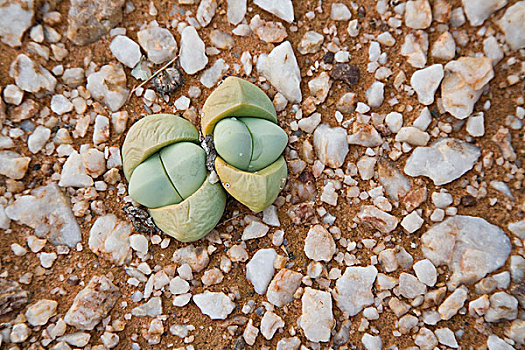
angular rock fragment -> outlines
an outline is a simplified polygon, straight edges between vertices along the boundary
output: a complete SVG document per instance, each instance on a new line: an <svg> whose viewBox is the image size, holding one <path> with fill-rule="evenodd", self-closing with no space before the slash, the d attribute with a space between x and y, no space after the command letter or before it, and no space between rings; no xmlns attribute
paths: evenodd
<svg viewBox="0 0 525 350"><path fill-rule="evenodd" d="M412 266L414 270L418 279L423 283L430 287L434 286L437 281L437 272L435 267L428 259L424 259L419 261Z"/></svg>
<svg viewBox="0 0 525 350"><path fill-rule="evenodd" d="M417 0L413 1L409 1L406 3L405 16L405 23L407 27L415 29L424 29L429 27L432 21L432 11L428 0Z"/></svg>
<svg viewBox="0 0 525 350"><path fill-rule="evenodd" d="M512 145L512 135L508 129L501 126L493 137L492 136L492 141L496 143L502 154L504 158L510 161L516 160L516 153Z"/></svg>
<svg viewBox="0 0 525 350"><path fill-rule="evenodd" d="M41 326L45 325L52 316L56 315L57 306L58 304L56 301L47 299L42 299L29 306L25 313L28 323L34 326Z"/></svg>
<svg viewBox="0 0 525 350"><path fill-rule="evenodd" d="M9 72L9 76L15 80L17 86L21 89L28 92L37 94L40 93L50 93L54 92L57 81L55 77L45 68L31 60L29 57L24 54L19 54L11 64Z"/></svg>
<svg viewBox="0 0 525 350"><path fill-rule="evenodd" d="M107 106L114 112L118 111L123 106L127 99L129 94L129 91L126 86L126 75L121 64L108 64L101 67L100 71L91 73L87 78L87 88L90 92L93 98L103 103Z"/></svg>
<svg viewBox="0 0 525 350"><path fill-rule="evenodd" d="M266 296L269 302L278 307L281 307L293 301L294 294L299 287L301 283L302 277L303 277L301 273L288 269L284 268L278 272L272 280L268 288Z"/></svg>
<svg viewBox="0 0 525 350"><path fill-rule="evenodd" d="M520 345L525 345L525 320L514 320L511 324L507 329L505 333L505 335L516 342Z"/></svg>
<svg viewBox="0 0 525 350"><path fill-rule="evenodd" d="M209 36L211 41L214 46L220 49L224 50L228 50L232 49L235 44L235 41L232 35L229 34L219 30L213 30L210 34Z"/></svg>
<svg viewBox="0 0 525 350"><path fill-rule="evenodd" d="M431 52L431 56L445 60L452 60L455 56L456 49L456 45L453 37L450 32L443 32L434 43Z"/></svg>
<svg viewBox="0 0 525 350"><path fill-rule="evenodd" d="M516 298L510 295L505 292L498 292L493 294L490 298L490 306L485 315L485 320L488 322L499 322L505 320L513 320L517 318L518 312L518 302Z"/></svg>
<svg viewBox="0 0 525 350"><path fill-rule="evenodd" d="M363 345L366 350L381 350L382 348L382 340L380 336L373 336L367 333L365 333L361 339L361 341Z"/></svg>
<svg viewBox="0 0 525 350"><path fill-rule="evenodd" d="M438 311L440 315L442 320L448 320L452 318L463 306L468 296L468 290L465 286L461 286L461 287L457 289L443 301L443 303L439 306Z"/></svg>
<svg viewBox="0 0 525 350"><path fill-rule="evenodd" d="M247 7L246 2L247 4L247 0L227 0L228 7L227 10L227 16L228 20L231 24L236 25L240 23L244 18L246 11Z"/></svg>
<svg viewBox="0 0 525 350"><path fill-rule="evenodd" d="M87 45L96 41L106 34L122 20L122 11L125 1L121 0L108 1L104 0L71 0L68 15L68 26L66 35L71 41L77 45Z"/></svg>
<svg viewBox="0 0 525 350"><path fill-rule="evenodd" d="M396 217L389 214L371 205L364 205L360 211L357 216L362 224L367 228L374 229L379 231L383 233L389 233L394 230L397 226L399 221Z"/></svg>
<svg viewBox="0 0 525 350"><path fill-rule="evenodd" d="M255 292L262 295L266 293L267 288L273 276L275 271L273 263L277 255L274 249L270 248L271 249L262 249L257 251L252 258L246 265L246 278L253 284Z"/></svg>
<svg viewBox="0 0 525 350"><path fill-rule="evenodd" d="M34 7L33 0L2 0L0 3L0 37L2 42L12 47L17 47L21 45L23 36L26 30L31 26L34 14Z"/></svg>
<svg viewBox="0 0 525 350"><path fill-rule="evenodd" d="M346 130L340 127L331 128L329 124L322 124L317 127L314 133L314 146L319 160L326 166L334 168L338 168L342 166L349 150L348 146Z"/></svg>
<svg viewBox="0 0 525 350"><path fill-rule="evenodd" d="M94 253L103 257L114 264L121 265L130 259L131 253L129 238L132 228L131 224L118 220L114 214L110 214L96 218L97 219L90 230L89 239L88 241L89 247Z"/></svg>
<svg viewBox="0 0 525 350"><path fill-rule="evenodd" d="M202 313L208 316L213 320L218 319L226 319L235 307L235 303L225 294L221 292L213 292L205 291L204 293L195 295L193 296L193 300L197 306L198 306Z"/></svg>
<svg viewBox="0 0 525 350"><path fill-rule="evenodd" d="M372 288L377 275L377 269L373 266L369 266L365 267L347 267L344 274L337 280L334 295L338 308L342 311L349 314L349 316L354 316L360 312L364 307L373 304L374 298Z"/></svg>
<svg viewBox="0 0 525 350"><path fill-rule="evenodd" d="M171 59L176 56L178 47L176 42L173 36L169 30L164 28L161 28L156 21L153 21L142 27L140 31L137 34L138 41L141 46L147 53L150 61L156 64L161 64Z"/></svg>
<svg viewBox="0 0 525 350"><path fill-rule="evenodd" d="M55 183L45 186L39 187L31 191L31 195L25 195L18 198L12 205L8 206L5 210L6 215L12 220L18 221L34 229L34 234L39 237L46 237L53 245L66 245L72 248L81 241L80 227L76 221L68 201Z"/></svg>
<svg viewBox="0 0 525 350"><path fill-rule="evenodd" d="M362 146L367 147L375 147L379 146L383 143L383 139L377 130L370 124L355 122L353 124L352 134L347 137L348 144L353 144Z"/></svg>
<svg viewBox="0 0 525 350"><path fill-rule="evenodd" d="M257 70L268 79L271 84L292 103L300 103L302 100L302 96L300 86L301 76L298 64L290 42L286 41L273 49L268 55L264 54L260 54L257 64Z"/></svg>
<svg viewBox="0 0 525 350"><path fill-rule="evenodd" d="M121 63L130 68L134 68L140 60L141 56L140 48L138 44L128 37L123 35L117 35L112 41L109 47L112 53L117 59Z"/></svg>
<svg viewBox="0 0 525 350"><path fill-rule="evenodd" d="M411 126L406 127L402 127L396 135L395 140L397 142L401 142L401 143L405 142L413 146L424 146L429 142L430 136L428 133L423 131L418 128Z"/></svg>
<svg viewBox="0 0 525 350"><path fill-rule="evenodd" d="M505 341L496 335L493 334L488 337L486 345L487 345L488 349L489 350L515 350L515 348Z"/></svg>
<svg viewBox="0 0 525 350"><path fill-rule="evenodd" d="M417 71L412 75L411 80L411 86L413 87L417 94L419 102L425 105L431 105L434 101L434 96L437 89L442 80L444 75L443 66L440 64L435 64L430 66L423 69Z"/></svg>
<svg viewBox="0 0 525 350"><path fill-rule="evenodd" d="M447 265L452 274L449 281L450 286L455 287L462 283L472 284L478 281L491 272L503 266L511 250L510 240L500 228L478 217L456 215L448 218L442 222L431 227L421 238L423 255L436 266Z"/></svg>
<svg viewBox="0 0 525 350"><path fill-rule="evenodd" d="M322 72L319 76L309 81L308 86L311 94L314 98L316 104L323 103L326 99L330 90L332 83L329 76L327 72Z"/></svg>
<svg viewBox="0 0 525 350"><path fill-rule="evenodd" d="M441 87L442 103L444 109L458 119L464 119L471 115L474 109L474 106L480 97L484 88L494 76L491 59L487 57L462 57L457 60L451 61L445 65L445 74Z"/></svg>
<svg viewBox="0 0 525 350"><path fill-rule="evenodd" d="M75 297L71 306L64 317L64 321L69 325L82 330L93 330L96 325L104 318L108 315L116 303L121 294L118 288L105 276L93 276L90 280L85 288L80 291Z"/></svg>
<svg viewBox="0 0 525 350"><path fill-rule="evenodd" d="M4 205L0 204L0 229L7 230L9 229L10 225L10 219L5 213L5 209Z"/></svg>
<svg viewBox="0 0 525 350"><path fill-rule="evenodd" d="M407 57L407 62L411 65L416 68L422 68L426 65L428 48L429 46L428 40L428 36L426 32L420 30L413 34L412 33L405 36L405 40L401 48L400 54Z"/></svg>
<svg viewBox="0 0 525 350"><path fill-rule="evenodd" d="M4 278L0 278L0 316L5 315L13 311L17 311L21 309L28 303L29 293L25 290L20 287L19 283Z"/></svg>
<svg viewBox="0 0 525 350"><path fill-rule="evenodd" d="M250 319L243 333L243 338L245 342L249 345L254 345L256 340L259 333L259 329L257 327L253 326L253 321L254 320Z"/></svg>
<svg viewBox="0 0 525 350"><path fill-rule="evenodd" d="M270 311L266 311L261 321L260 330L265 339L270 340L272 339L277 330L284 327L285 323L278 315Z"/></svg>
<svg viewBox="0 0 525 350"><path fill-rule="evenodd" d="M493 13L501 8L507 4L507 0L462 0L463 9L469 21L472 26L477 26L482 25L485 20Z"/></svg>
<svg viewBox="0 0 525 350"><path fill-rule="evenodd" d="M160 297L152 297L147 303L143 304L132 309L131 313L135 316L140 317L154 317L158 316L162 314L162 301Z"/></svg>
<svg viewBox="0 0 525 350"><path fill-rule="evenodd" d="M288 35L284 26L279 22L268 22L261 19L259 15L255 15L250 22L250 29L263 41L270 43L279 43L283 41Z"/></svg>
<svg viewBox="0 0 525 350"><path fill-rule="evenodd" d="M229 69L229 65L221 58L216 60L212 67L209 68L203 72L200 78L200 82L207 88L211 88L223 77L225 72Z"/></svg>
<svg viewBox="0 0 525 350"><path fill-rule="evenodd" d="M417 231L422 225L425 221L418 215L417 211L413 211L413 212L406 216L404 218L401 223L401 226L409 233L413 233Z"/></svg>
<svg viewBox="0 0 525 350"><path fill-rule="evenodd" d="M11 179L17 180L22 179L25 175L27 171L31 158L29 157L24 157L18 153L10 151L0 151L0 175L4 175Z"/></svg>
<svg viewBox="0 0 525 350"><path fill-rule="evenodd" d="M296 336L294 337L286 338L282 338L277 344L276 350L299 350L299 349L301 345L301 340Z"/></svg>
<svg viewBox="0 0 525 350"><path fill-rule="evenodd" d="M315 53L319 51L324 40L324 36L314 31L309 31L304 34L297 48L299 52L303 55Z"/></svg>
<svg viewBox="0 0 525 350"><path fill-rule="evenodd" d="M380 158L378 162L378 171L379 181L384 188L387 194L392 200L397 201L404 197L411 189L411 185L410 181L397 167L395 163L385 158Z"/></svg>
<svg viewBox="0 0 525 350"><path fill-rule="evenodd" d="M307 257L315 261L327 261L327 262L331 260L336 251L336 246L334 240L332 236L322 225L316 225L310 229L305 240L304 250Z"/></svg>
<svg viewBox="0 0 525 350"><path fill-rule="evenodd" d="M360 78L360 72L359 68L355 65L351 65L346 63L337 63L332 71L330 75L332 79L337 80L343 81L345 83L350 86L358 83Z"/></svg>
<svg viewBox="0 0 525 350"><path fill-rule="evenodd" d="M317 290L307 287L304 292L302 298L302 312L300 320L300 325L304 332L307 339L314 342L326 342L330 340L331 330L334 327L335 323L332 310L332 298L329 292Z"/></svg>
<svg viewBox="0 0 525 350"><path fill-rule="evenodd" d="M208 61L205 51L205 45L194 27L188 26L184 28L181 34L180 47L180 56L179 61L183 70L188 74L192 75L201 70L207 65Z"/></svg>
<svg viewBox="0 0 525 350"><path fill-rule="evenodd" d="M483 136L485 132L484 123L484 113L482 112L478 112L480 113L475 113L468 118L467 123L466 129L469 134L470 135L474 137L479 137Z"/></svg>
<svg viewBox="0 0 525 350"><path fill-rule="evenodd" d="M525 240L525 219L523 219L523 220L515 222L509 223L508 226L509 231L510 231L515 235L520 238L520 239Z"/></svg>
<svg viewBox="0 0 525 350"><path fill-rule="evenodd" d="M366 156L362 156L357 162L357 169L359 172L359 176L361 176L361 180L369 180L373 178L374 176L374 171L376 164L376 159L372 157Z"/></svg>
<svg viewBox="0 0 525 350"><path fill-rule="evenodd" d="M332 20L339 21L348 21L351 17L351 13L347 6L345 4L341 3L333 3L331 7L330 17Z"/></svg>
<svg viewBox="0 0 525 350"><path fill-rule="evenodd" d="M366 91L366 95L368 104L370 107L377 108L381 106L384 100L384 83L376 81L372 83L372 85Z"/></svg>
<svg viewBox="0 0 525 350"><path fill-rule="evenodd" d="M176 250L173 254L172 261L179 265L188 264L191 268L193 272L199 272L203 270L208 265L209 261L209 256L205 247L195 247L192 245Z"/></svg>
<svg viewBox="0 0 525 350"><path fill-rule="evenodd" d="M263 237L267 234L269 230L268 226L258 221L252 221L247 225L243 231L241 238L243 240L247 240L259 238Z"/></svg>
<svg viewBox="0 0 525 350"><path fill-rule="evenodd" d="M477 147L455 138L443 138L434 142L428 147L417 147L412 153L405 165L404 172L408 175L414 177L423 175L432 179L435 185L441 185L449 183L455 180L472 168L481 154L480 150Z"/></svg>
<svg viewBox="0 0 525 350"><path fill-rule="evenodd" d="M282 0L278 1L272 0L254 0L254 3L262 9L269 12L282 19L289 23L294 22L294 11L293 7L292 0Z"/></svg>
<svg viewBox="0 0 525 350"><path fill-rule="evenodd" d="M88 175L85 167L82 161L81 157L77 151L73 151L69 156L63 166L60 179L58 185L62 187L91 187L94 183L92 178Z"/></svg>
<svg viewBox="0 0 525 350"><path fill-rule="evenodd" d="M458 344L456 340L454 332L448 328L441 328L435 330L435 334L439 342L439 343L452 348L458 348Z"/></svg>
<svg viewBox="0 0 525 350"><path fill-rule="evenodd" d="M196 17L198 21L202 27L205 27L210 23L214 16L217 8L217 4L216 0L201 0L198 7Z"/></svg>
<svg viewBox="0 0 525 350"><path fill-rule="evenodd" d="M425 294L426 290L426 286L422 283L414 276L410 274L402 272L399 278L399 293L404 297L408 299L413 299L421 295Z"/></svg>
<svg viewBox="0 0 525 350"><path fill-rule="evenodd" d="M357 165L356 163L359 173L359 174L362 180L368 180L373 179L376 162L376 158L367 156L365 155L358 160Z"/></svg>
<svg viewBox="0 0 525 350"><path fill-rule="evenodd" d="M523 35L524 29L525 5L525 1L518 1L513 5L507 8L503 17L499 20L498 24L501 29L505 34L506 41L513 50L518 50L525 47L525 36Z"/></svg>

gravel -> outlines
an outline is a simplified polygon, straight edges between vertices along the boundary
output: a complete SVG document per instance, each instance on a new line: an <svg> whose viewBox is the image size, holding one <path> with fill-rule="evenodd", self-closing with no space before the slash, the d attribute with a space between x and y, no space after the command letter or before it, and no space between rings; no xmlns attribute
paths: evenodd
<svg viewBox="0 0 525 350"><path fill-rule="evenodd" d="M193 296L193 300L202 313L208 316L212 319L226 319L228 315L232 312L235 307L235 303L231 301L229 297L223 293L219 292L212 292L206 291L201 294L197 294Z"/></svg>
<svg viewBox="0 0 525 350"><path fill-rule="evenodd" d="M435 141L428 147L420 147L416 148L407 161L404 170L406 174L413 177L422 175L428 177L433 180L434 184L441 185L449 183L455 180L472 168L480 156L480 152L479 148L460 140L452 138L446 138Z"/></svg>
<svg viewBox="0 0 525 350"><path fill-rule="evenodd" d="M466 348L475 343L490 350L523 348L525 323L521 320L525 303L524 280L523 129L522 65L524 1L488 0L451 2L444 0L375 1L372 7L336 0L315 3L267 0L201 0L179 0L167 7L157 1L130 1L72 0L64 7L56 1L0 0L0 42L5 77L0 95L0 229L5 237L0 286L1 343L7 348L31 347L55 349L150 348L162 344L175 349L225 348L242 349L268 347L284 350L327 347L377 349L401 346L408 349ZM289 136L284 156L290 176L275 202L259 214L231 202L217 227L201 241L182 244L155 227L147 209L139 206L129 197L122 171L121 145L129 126L149 113L179 113L199 128L203 101L229 75L242 77L260 87L275 105L277 121ZM157 71L180 53L171 65ZM241 109L238 116L255 113Z"/></svg>
<svg viewBox="0 0 525 350"><path fill-rule="evenodd" d="M264 54L260 54L257 64L257 71L268 79L271 84L292 103L298 103L302 101L302 95L300 87L301 80L301 76L298 64L290 42L286 41L273 49L268 55ZM281 67L278 69L275 67Z"/></svg>
<svg viewBox="0 0 525 350"><path fill-rule="evenodd" d="M19 47L22 43L22 38L24 34L31 25L33 20L34 12L34 4L32 0L19 0L21 1L3 2L0 8L0 38L2 42L12 47Z"/></svg>
<svg viewBox="0 0 525 350"><path fill-rule="evenodd" d="M169 30L164 28L161 28L156 21L153 21L142 27L140 31L137 34L138 41L140 45L146 52L150 61L156 64L161 64L175 57L177 52L178 46L173 36ZM122 50L123 50L127 50L120 54L126 56L129 63L135 63L133 64L128 64L121 62L131 68L135 66L140 59L140 51L138 47L134 42L127 40L126 43L126 48L121 44Z"/></svg>
<svg viewBox="0 0 525 350"><path fill-rule="evenodd" d="M48 70L32 60L24 54L19 54L15 60L11 64L9 72L9 76L15 80L17 86L22 90L32 93L50 93L54 92L57 81L56 79Z"/></svg>
<svg viewBox="0 0 525 350"><path fill-rule="evenodd" d="M205 52L205 45L194 27L188 26L181 32L180 49L180 64L183 70L188 74L192 75L205 68L208 62L208 58Z"/></svg>
<svg viewBox="0 0 525 350"><path fill-rule="evenodd" d="M262 295L266 293L269 284L273 277L275 272L274 265L274 261L277 255L276 251L271 248L267 249L262 249L257 251L252 258L246 265L246 277L252 284L256 293Z"/></svg>
<svg viewBox="0 0 525 350"><path fill-rule="evenodd" d="M302 298L302 311L300 323L300 326L303 330L307 339L316 342L326 342L330 340L331 330L334 326L335 322L332 311L332 298L329 292L317 290L307 287L304 292Z"/></svg>
<svg viewBox="0 0 525 350"><path fill-rule="evenodd" d="M107 106L114 112L118 111L125 103L128 97L129 91L126 86L127 78L122 66L119 64L109 64L101 67L99 71L91 73L87 77L87 88L93 97Z"/></svg>
<svg viewBox="0 0 525 350"><path fill-rule="evenodd" d="M126 66L132 68L136 66L140 59L142 55L141 54L139 45L135 42L126 36L122 35L117 35L112 41L109 48L117 60ZM140 31L138 36L141 37Z"/></svg>

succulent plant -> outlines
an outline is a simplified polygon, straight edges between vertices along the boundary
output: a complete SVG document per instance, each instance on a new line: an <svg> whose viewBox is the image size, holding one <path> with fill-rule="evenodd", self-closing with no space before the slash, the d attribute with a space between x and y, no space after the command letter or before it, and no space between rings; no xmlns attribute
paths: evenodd
<svg viewBox="0 0 525 350"><path fill-rule="evenodd" d="M224 212L226 201L225 189L236 199L255 212L262 211L272 204L286 183L287 166L282 154L288 140L287 133L277 125L277 116L271 100L256 86L239 78L229 77L212 93L203 106L202 128L205 139L211 134L217 155L214 166L221 183L211 181L206 165L207 154L199 145L199 133L191 123L181 117L170 114L160 114L150 115L138 121L129 129L122 147L123 171L129 183L128 193L135 201L148 208L151 217L159 229L183 242L199 240L215 227Z"/></svg>
<svg viewBox="0 0 525 350"><path fill-rule="evenodd" d="M201 120L202 131L204 135L213 135L214 145L218 155L215 162L215 169L225 189L236 199L255 212L260 212L272 204L285 184L287 175L287 168L285 160L281 155L288 141L287 135L277 124L277 116L272 102L260 88L244 80L234 77L228 77L208 98L203 107L203 116Z"/></svg>
<svg viewBox="0 0 525 350"><path fill-rule="evenodd" d="M219 183L212 184L208 179L209 174L206 168L206 154L199 144L199 133L192 124L181 117L169 114L157 114L145 117L134 124L129 130L122 147L123 167L125 175L129 183L129 194L137 202L147 207L156 225L166 233L181 241L194 241L200 239L212 230L220 219L224 211L226 202L226 194Z"/></svg>

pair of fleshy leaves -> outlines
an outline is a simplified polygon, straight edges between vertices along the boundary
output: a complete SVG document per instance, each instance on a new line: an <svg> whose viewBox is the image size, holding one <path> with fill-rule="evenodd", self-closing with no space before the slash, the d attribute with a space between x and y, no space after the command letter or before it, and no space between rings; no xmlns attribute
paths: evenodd
<svg viewBox="0 0 525 350"><path fill-rule="evenodd" d="M226 196L222 187L218 183L212 184L206 179L199 189L179 203L151 209L150 213L157 226L166 233L182 241L193 241L201 238L215 227L225 208ZM188 142L198 143L198 133L191 123L177 116L165 114L147 116L130 128L122 149L124 173L129 182L135 169L153 155L162 150L159 156L162 160L163 148L172 144ZM276 125L277 119L273 104L263 91L254 85L241 79L229 77L210 96L203 107L204 115L201 121L204 135L213 133L214 126L222 119L234 116L266 119ZM215 164L218 175L225 189L235 198L255 212L262 211L274 201L286 182L287 168L283 157L279 156L277 160L268 166L254 172L243 171L225 162L221 157L217 157Z"/></svg>
<svg viewBox="0 0 525 350"><path fill-rule="evenodd" d="M287 142L287 135L277 124L277 115L272 102L266 94L257 86L247 81L234 77L227 77L222 84L213 91L206 101L203 107L203 116L201 120L201 127L204 135L215 134L215 129L228 118L235 117L243 121L257 119L268 121L272 124L271 130L275 128L280 129L286 138L281 138L275 130L271 131L272 135L277 135L274 140L274 145L266 144L263 137L260 142L266 148L267 154L272 154L272 149L284 148ZM274 202L286 182L287 168L284 158L280 156L272 163L254 172L244 170L222 158L219 150L220 146L215 139L215 144L219 154L215 162L215 169L225 189L236 199L254 212L259 212L265 209ZM270 160L273 156L263 157ZM283 146L281 140L285 141Z"/></svg>
<svg viewBox="0 0 525 350"><path fill-rule="evenodd" d="M288 138L286 132L276 124L264 119L248 117L236 118L224 118L216 124L213 134L215 148L219 156L223 158L227 163L232 165L241 170L252 172L258 171L265 168L277 160L286 146Z"/></svg>
<svg viewBox="0 0 525 350"><path fill-rule="evenodd" d="M167 197L162 191L168 192L176 187L178 194L184 199L179 203L152 208L149 211L157 226L166 233L181 241L194 241L200 239L212 230L220 220L224 211L226 203L226 194L219 183L212 184L205 178L203 182L198 179L185 179L175 184L184 168L174 169L181 161L173 160L179 151L190 149L200 158L198 149L205 153L198 145L199 139L198 131L191 123L180 117L169 114L149 115L135 123L129 130L122 147L123 167L124 173L130 184L130 194L132 190L132 183L142 180L147 184L153 185L151 191L160 192L158 200ZM148 161L155 163L156 157L165 158L167 163L172 159L173 165L167 165L165 171L162 164L154 166L149 166ZM202 171L200 166L192 166L196 177L202 177ZM151 180L159 177L163 179L159 184ZM151 178L148 178L148 170L158 171L150 174ZM153 202L156 194L152 194L149 198ZM172 170L171 179L166 173ZM209 176L204 169L204 177ZM194 187L198 188L192 192Z"/></svg>

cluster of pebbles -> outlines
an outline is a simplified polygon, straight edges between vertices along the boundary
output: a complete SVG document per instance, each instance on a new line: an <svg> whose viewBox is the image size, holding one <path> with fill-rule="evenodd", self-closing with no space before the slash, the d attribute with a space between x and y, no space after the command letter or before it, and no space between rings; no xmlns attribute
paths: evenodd
<svg viewBox="0 0 525 350"><path fill-rule="evenodd" d="M268 0L180 0L171 2L128 0L0 0L0 235L0 346L7 349L145 349L155 347L181 350L219 349L324 349L476 349L505 350L525 348L525 240L524 149L525 1L503 0L314 1ZM216 229L201 241L185 245L156 230L143 210L127 195L120 149L127 127L147 113L177 113L197 125L203 101L227 75L241 76L260 86L271 98L290 140L284 153L289 169L288 183L273 205L258 215L232 202ZM175 61L152 82L136 87L169 61Z"/></svg>

